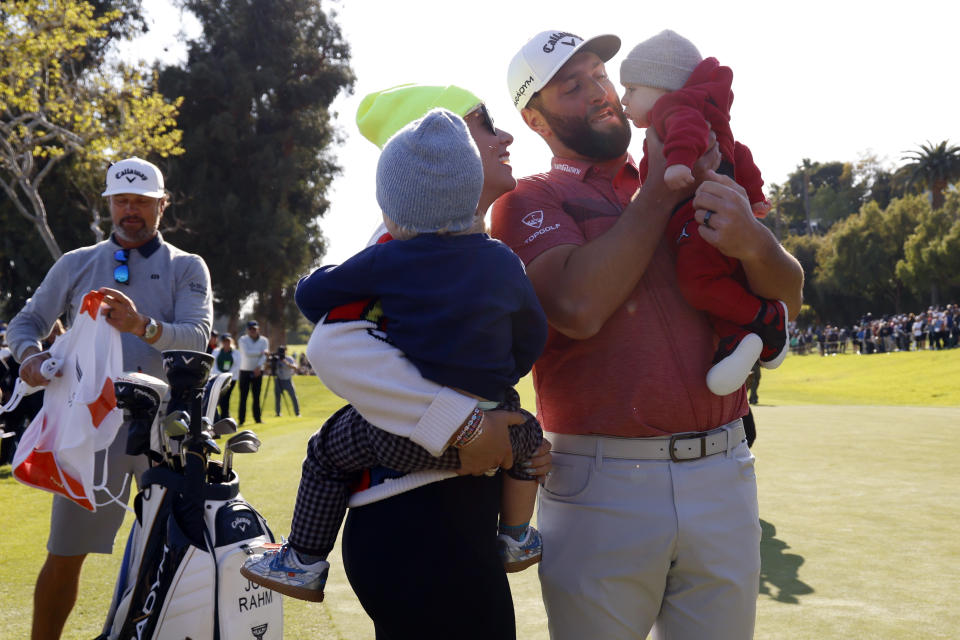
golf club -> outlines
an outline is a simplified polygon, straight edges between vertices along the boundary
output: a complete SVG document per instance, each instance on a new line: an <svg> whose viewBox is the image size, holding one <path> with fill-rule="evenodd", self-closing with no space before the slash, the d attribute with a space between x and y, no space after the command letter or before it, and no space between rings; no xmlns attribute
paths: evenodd
<svg viewBox="0 0 960 640"><path fill-rule="evenodd" d="M226 441L228 445L231 441L240 440L250 440L255 441L258 445L262 443L255 433L251 430L243 430L238 432L233 435Z"/></svg>
<svg viewBox="0 0 960 640"><path fill-rule="evenodd" d="M182 438L189 433L189 414L181 410L172 412L165 417L162 422L162 431L167 439L167 450L170 451L171 457L174 453L171 446L173 441L177 442L179 455L181 463L181 468L185 467L186 461L186 453L183 447Z"/></svg>
<svg viewBox="0 0 960 640"><path fill-rule="evenodd" d="M202 453L206 456L213 454L221 454L221 449L212 437L207 437L200 440Z"/></svg>
<svg viewBox="0 0 960 640"><path fill-rule="evenodd" d="M226 445L226 453L224 454L223 469L223 477L228 480L232 472L232 462L234 453L256 453L260 447L260 440L247 438L237 439L231 438Z"/></svg>
<svg viewBox="0 0 960 640"><path fill-rule="evenodd" d="M230 416L226 418L223 418L214 423L212 427L213 432L216 438L218 438L223 435L237 433L238 427L236 420Z"/></svg>

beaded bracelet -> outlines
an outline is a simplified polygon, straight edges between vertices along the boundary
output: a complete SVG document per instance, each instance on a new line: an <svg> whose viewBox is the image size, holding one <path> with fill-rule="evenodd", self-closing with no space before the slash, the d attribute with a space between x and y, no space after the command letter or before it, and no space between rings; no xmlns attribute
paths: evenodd
<svg viewBox="0 0 960 640"><path fill-rule="evenodd" d="M484 415L483 411L477 406L473 411L464 426L457 435L453 446L460 449L468 445L481 435L483 431L482 426Z"/></svg>

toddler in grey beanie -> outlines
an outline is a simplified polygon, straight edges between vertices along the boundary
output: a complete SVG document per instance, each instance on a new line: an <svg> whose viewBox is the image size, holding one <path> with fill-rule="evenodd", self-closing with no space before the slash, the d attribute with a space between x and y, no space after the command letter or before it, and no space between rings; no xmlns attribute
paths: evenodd
<svg viewBox="0 0 960 640"><path fill-rule="evenodd" d="M675 91L683 87L693 71L702 60L700 53L693 43L671 30L666 30L636 45L621 63L621 84L630 84L641 85L669 91Z"/></svg>
<svg viewBox="0 0 960 640"><path fill-rule="evenodd" d="M693 43L671 30L665 30L633 47L621 65L621 83L625 89L622 101L625 115L639 128L654 127L664 146L666 165L664 180L671 189L688 188L694 181L692 170L695 162L709 148L711 131L715 136L722 158L721 173L727 173L746 189L754 213L761 218L771 208L762 191L763 180L748 148L734 139L730 126L730 111L733 100L732 83L733 71L712 57L704 59Z"/></svg>
<svg viewBox="0 0 960 640"><path fill-rule="evenodd" d="M479 152L464 120L449 110L438 108L405 126L386 142L378 162L376 178L376 196L389 231L396 239L406 239L422 233L465 231L473 227L483 183L483 171Z"/></svg>
<svg viewBox="0 0 960 640"><path fill-rule="evenodd" d="M651 127L651 113L657 101L665 95L683 88L694 70L703 60L693 43L671 30L664 31L636 45L621 63L621 82L626 90L624 98L625 113L637 127ZM690 167L692 163L688 157L681 162L668 163L664 176L665 181L671 189L681 189L693 183L694 179Z"/></svg>

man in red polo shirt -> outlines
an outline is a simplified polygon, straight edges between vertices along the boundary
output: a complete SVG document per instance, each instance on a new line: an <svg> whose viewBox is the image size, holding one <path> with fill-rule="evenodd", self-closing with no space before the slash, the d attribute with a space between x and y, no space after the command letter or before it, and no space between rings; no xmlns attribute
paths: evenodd
<svg viewBox="0 0 960 640"><path fill-rule="evenodd" d="M648 131L649 178L641 189L635 162L626 152L631 132L603 64L619 50L619 38L607 35L585 40L567 32L545 31L532 38L512 60L507 77L513 99L526 124L544 139L554 156L549 172L525 178L493 205L492 232L521 256L551 325L547 347L533 369L539 417L554 446L553 472L542 491L538 521L544 540L541 582L552 638L644 638L652 628L655 637L745 639L753 635L759 568L760 532L753 458L745 442L741 417L748 411L744 389L723 398L710 393L703 378L715 351L714 336L705 316L687 305L677 288L673 255L662 234L673 209L692 196L699 225L712 212L700 234L727 255L741 260L753 292L786 302L791 318L799 311L803 277L801 266L753 216L743 188L713 172L720 160L714 147L697 163L697 185L681 195L664 186L662 146L652 130Z"/></svg>

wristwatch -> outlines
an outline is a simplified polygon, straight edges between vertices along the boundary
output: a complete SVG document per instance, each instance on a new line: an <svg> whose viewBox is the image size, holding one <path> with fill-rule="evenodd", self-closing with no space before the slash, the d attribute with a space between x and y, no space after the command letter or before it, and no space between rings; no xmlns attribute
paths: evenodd
<svg viewBox="0 0 960 640"><path fill-rule="evenodd" d="M144 331L143 339L148 341L152 339L156 336L159 331L159 326L157 322L152 318L149 318Z"/></svg>

